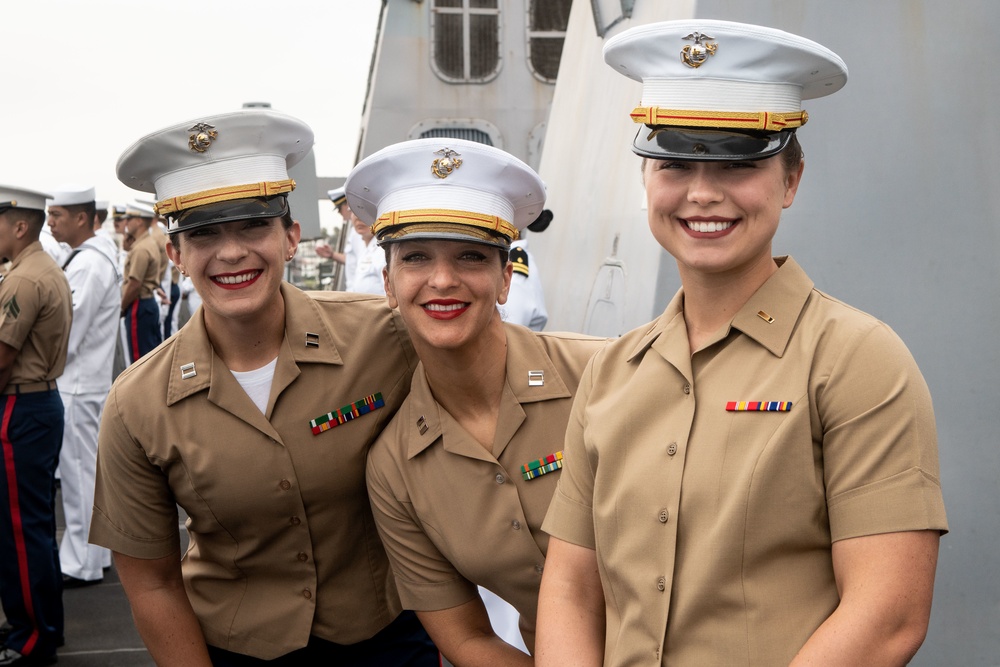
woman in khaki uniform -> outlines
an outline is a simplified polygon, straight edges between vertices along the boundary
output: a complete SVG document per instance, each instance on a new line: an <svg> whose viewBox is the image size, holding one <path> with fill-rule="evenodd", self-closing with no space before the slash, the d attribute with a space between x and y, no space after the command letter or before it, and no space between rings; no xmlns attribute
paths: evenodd
<svg viewBox="0 0 1000 667"><path fill-rule="evenodd" d="M837 91L847 80L841 58L814 42L778 30L720 21L694 20L639 26L609 39L604 50L608 65L643 82L642 103L631 115L642 124L632 148L643 160L650 230L677 263L683 287L659 319L622 337L596 355L582 382L567 432L565 469L544 526L552 536L539 607L539 665L904 665L922 643L929 617L939 538L947 526L939 482L935 428L929 393L909 351L886 325L821 293L791 257L772 257L772 242L782 210L792 204L803 173L802 153L793 131L807 120L799 101Z"/></svg>
<svg viewBox="0 0 1000 667"><path fill-rule="evenodd" d="M488 589L518 609L526 646L533 647L536 604L548 540L539 528L558 479L564 431L574 393L586 362L605 341L571 334L537 334L523 327L503 323L496 305L505 303L512 275L507 250L519 231L536 218L544 202L544 188L538 176L518 159L492 147L453 139L426 139L392 145L361 162L349 176L345 188L352 211L372 227L380 244L387 250L386 289L389 304L400 310L420 359L408 399L372 449L368 464L368 484L377 523L388 551L404 607L414 609L444 655L457 665L531 665L532 658L495 636L476 584Z"/></svg>
<svg viewBox="0 0 1000 667"><path fill-rule="evenodd" d="M170 258L191 278L204 302L198 314L168 342L122 373L112 389L102 418L92 541L112 549L138 628L157 665L333 664L350 666L438 665L438 654L411 612L402 613L364 487L364 465L369 445L403 400L416 361L399 319L380 298L328 293L308 295L284 282L285 264L295 253L301 231L289 212L285 194L294 186L286 170L312 147L312 131L299 120L256 108L176 125L141 139L120 158L117 175L131 188L156 192L159 211L170 218ZM190 547L181 557L177 505L186 510Z"/></svg>

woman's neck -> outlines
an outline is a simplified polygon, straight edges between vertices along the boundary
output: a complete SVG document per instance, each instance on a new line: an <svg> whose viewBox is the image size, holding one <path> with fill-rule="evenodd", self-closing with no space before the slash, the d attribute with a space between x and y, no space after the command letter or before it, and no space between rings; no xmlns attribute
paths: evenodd
<svg viewBox="0 0 1000 667"><path fill-rule="evenodd" d="M707 274L680 268L684 300L683 309L688 334L690 350L692 354L703 347L720 328L732 320L735 315L778 268L770 257L765 261L751 267L744 271L724 274Z"/></svg>
<svg viewBox="0 0 1000 667"><path fill-rule="evenodd" d="M285 317L283 300L279 299L279 312L265 318L259 317L249 320L226 318L213 318L206 312L205 323L206 329L215 351L230 370L237 372L255 370L269 363L278 356L284 337Z"/></svg>
<svg viewBox="0 0 1000 667"><path fill-rule="evenodd" d="M506 376L506 364L507 348L505 331L498 315L483 334L477 337L473 344L457 349L442 349L423 345L418 341L414 341L414 346L424 366L424 371L435 400L485 446L491 446Z"/></svg>

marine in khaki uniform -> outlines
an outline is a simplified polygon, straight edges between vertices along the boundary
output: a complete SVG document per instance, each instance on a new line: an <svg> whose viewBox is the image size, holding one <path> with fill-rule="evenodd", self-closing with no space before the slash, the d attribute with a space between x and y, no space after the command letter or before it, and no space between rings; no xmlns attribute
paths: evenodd
<svg viewBox="0 0 1000 667"><path fill-rule="evenodd" d="M495 636L476 585L487 588L518 610L526 647L532 650L538 590L544 566L548 538L539 530L560 473L561 447L575 389L588 360L606 341L575 334L537 334L523 327L502 322L497 306L505 303L514 270L507 257L511 242L538 214L544 201L544 188L536 173L511 155L491 147L455 139L427 139L392 145L362 161L349 175L345 187L351 208L373 231L390 258L384 277L389 304L399 308L420 359L408 399L370 452L367 475L376 521L389 553L403 605L415 610L445 656L457 665L531 665L531 657Z"/></svg>
<svg viewBox="0 0 1000 667"><path fill-rule="evenodd" d="M157 193L157 208L169 218L171 260L192 279L204 302L200 311L179 333L121 374L111 391L102 420L92 541L111 548L141 636L158 664L245 665L281 658L280 664L438 665L438 653L411 612L401 612L385 553L378 537L365 489L364 468L368 447L405 398L416 359L398 317L381 298L331 293L307 294L282 281L286 264L296 252L301 229L291 216L285 194L294 187L286 171L311 149L313 134L302 121L268 110L253 109L199 119L162 130L137 141L119 160L118 176L128 187ZM177 504L187 512L190 549L181 557Z"/></svg>
<svg viewBox="0 0 1000 667"><path fill-rule="evenodd" d="M45 201L50 195L0 184L0 259L13 261L9 270L0 280L0 444L3 473L0 478L0 599L10 629L0 648L0 666L54 664L57 648L63 641L62 581L55 538L55 474L63 432L64 412L56 381L64 370L72 317L72 296L64 273L40 245L39 237L45 218Z"/></svg>
<svg viewBox="0 0 1000 667"><path fill-rule="evenodd" d="M641 125L632 147L642 162L650 230L677 262L682 288L658 319L623 336L596 355L584 376L567 429L565 467L543 527L552 537L539 601L538 665L905 665L918 649L927 630L940 535L948 529L940 486L934 418L928 389L910 353L889 327L819 291L793 259L771 254L782 210L792 205L805 167L795 130L807 120L800 101L834 92L846 83L847 68L836 54L808 39L760 26L708 20L685 20L638 26L607 40L604 54L609 66L643 82L641 105L631 115Z"/></svg>
<svg viewBox="0 0 1000 667"><path fill-rule="evenodd" d="M129 359L132 364L162 341L159 308L155 297L165 266L165 250L161 248L151 230L155 216L153 210L140 203L131 203L126 206L125 223L126 234L134 238L134 243L128 251L124 268L121 311L125 319L125 329Z"/></svg>

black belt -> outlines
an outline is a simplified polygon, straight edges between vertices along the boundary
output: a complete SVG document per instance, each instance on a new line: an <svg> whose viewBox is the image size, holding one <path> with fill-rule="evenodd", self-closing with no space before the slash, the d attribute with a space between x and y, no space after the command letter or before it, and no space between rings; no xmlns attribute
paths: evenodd
<svg viewBox="0 0 1000 667"><path fill-rule="evenodd" d="M30 383L14 384L8 384L0 393L4 395L37 393L57 389L57 384L55 380Z"/></svg>

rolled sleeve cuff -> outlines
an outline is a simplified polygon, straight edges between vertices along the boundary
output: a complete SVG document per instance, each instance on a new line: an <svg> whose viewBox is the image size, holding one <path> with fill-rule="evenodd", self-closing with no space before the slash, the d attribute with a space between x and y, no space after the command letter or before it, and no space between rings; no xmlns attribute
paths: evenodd
<svg viewBox="0 0 1000 667"><path fill-rule="evenodd" d="M418 611L434 611L453 608L466 603L478 596L478 590L474 584L463 579L454 579L446 582L424 583L419 583L402 580L396 577L396 585L403 608Z"/></svg>
<svg viewBox="0 0 1000 667"><path fill-rule="evenodd" d="M89 534L89 542L132 557L144 559L153 559L162 558L179 552L180 546L179 533L159 538L145 538L128 535L113 524L110 518L99 509L95 507Z"/></svg>
<svg viewBox="0 0 1000 667"><path fill-rule="evenodd" d="M554 537L573 544L591 549L596 549L596 544L592 508L575 501L566 496L557 487L542 525L542 530Z"/></svg>
<svg viewBox="0 0 1000 667"><path fill-rule="evenodd" d="M912 468L893 476L844 493L828 501L831 530L831 537L833 541L869 535L920 530L939 530L943 535L949 530L939 481L921 468Z"/></svg>

